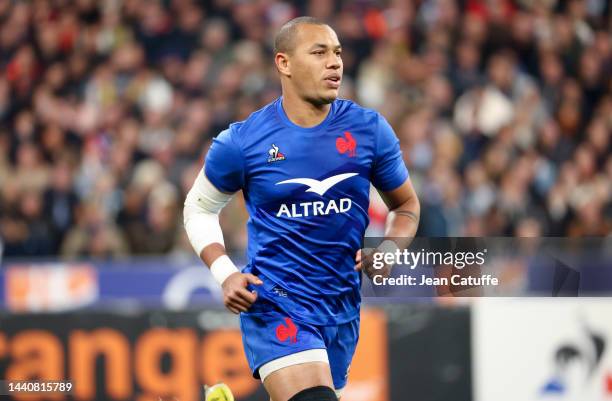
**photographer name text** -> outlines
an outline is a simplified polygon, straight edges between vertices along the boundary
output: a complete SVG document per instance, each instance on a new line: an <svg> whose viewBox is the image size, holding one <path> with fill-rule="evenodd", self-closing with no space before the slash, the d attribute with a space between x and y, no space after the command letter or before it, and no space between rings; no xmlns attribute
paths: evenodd
<svg viewBox="0 0 612 401"><path fill-rule="evenodd" d="M454 274L449 277L430 277L426 275L422 275L418 277L403 274L398 277L385 277L382 275L377 275L373 276L373 283L378 286L447 286L451 285L462 286L495 286L499 285L499 279L496 277L489 274L478 276L463 276L459 274Z"/></svg>

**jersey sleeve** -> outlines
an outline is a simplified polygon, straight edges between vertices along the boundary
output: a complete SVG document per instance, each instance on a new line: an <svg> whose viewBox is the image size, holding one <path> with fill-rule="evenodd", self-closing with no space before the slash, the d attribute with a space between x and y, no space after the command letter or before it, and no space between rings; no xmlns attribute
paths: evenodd
<svg viewBox="0 0 612 401"><path fill-rule="evenodd" d="M372 178L372 182L375 187L382 191L389 191L398 188L408 178L409 174L402 157L402 153L399 145L399 141L392 128L383 116L379 114L377 120L375 157Z"/></svg>
<svg viewBox="0 0 612 401"><path fill-rule="evenodd" d="M211 146L205 158L204 168L206 177L216 188L223 192L229 193L233 193L243 188L244 182L244 162L241 150L232 137L232 129L228 128L215 137Z"/></svg>

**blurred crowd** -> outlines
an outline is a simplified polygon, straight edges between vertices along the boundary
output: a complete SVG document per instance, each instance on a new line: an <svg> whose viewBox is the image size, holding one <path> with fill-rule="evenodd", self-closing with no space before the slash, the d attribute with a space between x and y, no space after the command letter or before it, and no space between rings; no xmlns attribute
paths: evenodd
<svg viewBox="0 0 612 401"><path fill-rule="evenodd" d="M423 208L419 236L606 236L612 231L612 20L609 0L368 0L346 1L211 0L204 2L189 0L40 0L22 1L0 0L0 239L5 257L59 255L67 258L169 253L192 254L182 226L182 201L200 168L211 139L233 121L242 120L281 94L271 52L275 32L290 18L307 14L331 23L343 45L344 77L341 95L380 111L394 127ZM228 249L241 251L246 245L246 212L240 194L221 214ZM380 198L372 196L370 234L382 233L386 211Z"/></svg>

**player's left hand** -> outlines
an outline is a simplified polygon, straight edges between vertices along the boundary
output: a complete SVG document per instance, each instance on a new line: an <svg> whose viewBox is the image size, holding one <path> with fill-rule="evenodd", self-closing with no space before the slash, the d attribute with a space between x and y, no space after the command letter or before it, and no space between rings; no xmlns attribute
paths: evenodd
<svg viewBox="0 0 612 401"><path fill-rule="evenodd" d="M364 271L371 280L375 276L379 275L383 277L389 277L391 273L392 266L386 264L380 269L375 268L373 265L373 256L374 252L366 253L359 249L356 254L355 261L356 262L355 267L355 271Z"/></svg>

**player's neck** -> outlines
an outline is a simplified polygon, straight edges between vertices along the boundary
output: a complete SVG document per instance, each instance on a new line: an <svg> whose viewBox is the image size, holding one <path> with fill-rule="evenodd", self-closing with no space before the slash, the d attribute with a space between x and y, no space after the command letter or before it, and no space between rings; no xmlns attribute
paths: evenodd
<svg viewBox="0 0 612 401"><path fill-rule="evenodd" d="M314 127L324 121L328 114L330 109L330 104L316 105L302 99L294 94L283 93L282 106L289 120L300 127L307 128Z"/></svg>

